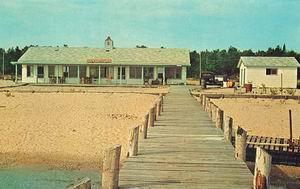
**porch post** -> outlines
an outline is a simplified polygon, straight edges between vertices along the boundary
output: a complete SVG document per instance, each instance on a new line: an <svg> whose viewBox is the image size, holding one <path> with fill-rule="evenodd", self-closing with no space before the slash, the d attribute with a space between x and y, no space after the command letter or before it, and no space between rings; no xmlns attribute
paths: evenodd
<svg viewBox="0 0 300 189"><path fill-rule="evenodd" d="M77 68L77 72L78 84L80 84L80 66L78 64Z"/></svg>
<svg viewBox="0 0 300 189"><path fill-rule="evenodd" d="M144 81L144 66L142 66L142 84L144 85L145 84Z"/></svg>
<svg viewBox="0 0 300 189"><path fill-rule="evenodd" d="M163 85L167 84L165 82L165 67L163 67Z"/></svg>
<svg viewBox="0 0 300 189"><path fill-rule="evenodd" d="M56 75L56 84L58 84L58 80L59 70L59 66L57 65L55 65L57 74Z"/></svg>
<svg viewBox="0 0 300 189"><path fill-rule="evenodd" d="M17 76L17 64L15 64L15 82L16 84L18 79Z"/></svg>
<svg viewBox="0 0 300 189"><path fill-rule="evenodd" d="M98 74L98 83L100 86L101 82L101 66L99 64L98 69L99 73Z"/></svg>
<svg viewBox="0 0 300 189"><path fill-rule="evenodd" d="M121 64L119 68L120 70L120 86L122 83L122 68Z"/></svg>
<svg viewBox="0 0 300 189"><path fill-rule="evenodd" d="M36 79L36 83L38 84L38 76L37 65L35 65L33 66L34 70L34 74Z"/></svg>

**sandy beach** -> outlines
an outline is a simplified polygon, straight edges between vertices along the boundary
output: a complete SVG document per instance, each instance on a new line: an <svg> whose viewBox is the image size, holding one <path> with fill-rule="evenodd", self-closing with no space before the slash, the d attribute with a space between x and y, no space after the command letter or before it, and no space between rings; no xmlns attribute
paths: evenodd
<svg viewBox="0 0 300 189"><path fill-rule="evenodd" d="M115 144L122 144L122 150L121 159L124 160L127 152L129 129L141 123L141 118L150 108L158 97L150 94L116 93L22 93L12 92L8 94L4 92L0 94L0 118L1 116L0 129L1 136L0 145L0 166L4 167L22 164L46 164L55 167L62 167L68 169L73 169L86 167L91 168L101 168L103 153L105 149Z"/></svg>
<svg viewBox="0 0 300 189"><path fill-rule="evenodd" d="M224 110L225 114L233 118L235 126L238 125L247 130L249 135L268 136L289 138L289 116L288 112L290 108L292 110L293 126L293 139L299 139L300 135L300 101L296 100L283 100L261 99L231 99L227 98L225 99L213 99L212 101L219 107Z"/></svg>

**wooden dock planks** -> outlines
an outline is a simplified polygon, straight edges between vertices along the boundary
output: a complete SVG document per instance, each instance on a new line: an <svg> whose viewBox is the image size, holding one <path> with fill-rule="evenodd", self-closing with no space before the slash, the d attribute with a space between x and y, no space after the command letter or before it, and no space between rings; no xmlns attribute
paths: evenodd
<svg viewBox="0 0 300 189"><path fill-rule="evenodd" d="M245 163L234 158L234 150L231 144L225 143L223 139L223 132L210 121L206 112L201 108L200 103L191 97L188 92L188 88L183 86L172 86L169 93L164 100L164 111L155 123L155 127L148 129L148 139L140 141L138 156L128 158L124 163L120 173L120 188L180 188L198 188L247 189L251 189L253 176Z"/></svg>

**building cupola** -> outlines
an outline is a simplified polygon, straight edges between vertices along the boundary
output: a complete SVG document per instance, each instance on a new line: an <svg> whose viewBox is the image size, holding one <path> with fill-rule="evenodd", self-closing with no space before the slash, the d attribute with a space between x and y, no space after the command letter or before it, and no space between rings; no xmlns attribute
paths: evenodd
<svg viewBox="0 0 300 189"><path fill-rule="evenodd" d="M109 35L105 41L105 42L104 46L106 50L112 50L114 48L113 43L113 41L110 37Z"/></svg>

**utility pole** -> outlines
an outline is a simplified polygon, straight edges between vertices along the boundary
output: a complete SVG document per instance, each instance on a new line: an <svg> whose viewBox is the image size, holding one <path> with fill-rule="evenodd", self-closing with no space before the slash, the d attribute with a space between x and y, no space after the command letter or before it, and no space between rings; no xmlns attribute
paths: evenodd
<svg viewBox="0 0 300 189"><path fill-rule="evenodd" d="M3 51L2 64L2 74L4 77L4 71L5 73L4 69L5 71L4 64L4 55L5 51Z"/></svg>
<svg viewBox="0 0 300 189"><path fill-rule="evenodd" d="M4 52L6 51L3 51L2 56L2 76L4 76Z"/></svg>
<svg viewBox="0 0 300 189"><path fill-rule="evenodd" d="M199 83L201 86L201 80L202 76L201 71L202 73L201 59L201 49L199 52Z"/></svg>

